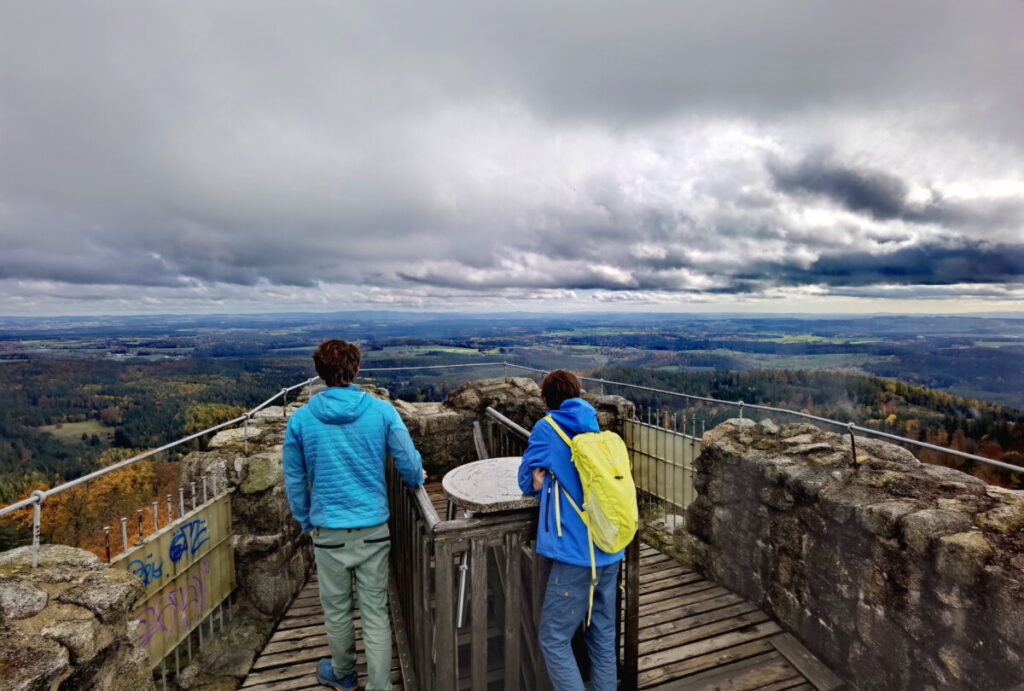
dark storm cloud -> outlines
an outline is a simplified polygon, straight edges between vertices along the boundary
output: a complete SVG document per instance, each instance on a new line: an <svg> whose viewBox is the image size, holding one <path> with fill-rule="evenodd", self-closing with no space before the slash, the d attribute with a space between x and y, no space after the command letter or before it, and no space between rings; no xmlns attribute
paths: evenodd
<svg viewBox="0 0 1024 691"><path fill-rule="evenodd" d="M755 273L738 277L745 279L767 279L777 283L795 285L864 286L875 284L916 285L987 284L1014 283L1024 281L1024 245L1000 245L990 246L975 244L945 246L928 244L879 254L860 252L824 255L805 268L781 265L760 265Z"/></svg>
<svg viewBox="0 0 1024 691"><path fill-rule="evenodd" d="M1024 160L1024 100L1013 67L1024 62L1024 5L924 0L830 4L793 0L737 8L712 0L685 2L349 3L293 6L266 0L210 0L200 3L90 1L5 3L0 8L0 275L5 297L27 306L41 283L107 286L118 301L139 293L162 301L177 290L184 300L257 301L277 288L291 300L323 298L324 285L356 286L347 292L369 301L447 299L454 289L487 298L510 294L559 299L573 290L739 293L780 285L864 286L875 282L1020 281L994 254L1019 258Z"/></svg>
<svg viewBox="0 0 1024 691"><path fill-rule="evenodd" d="M990 224L1024 223L1024 198L995 202L985 200L967 202L945 199L941 193L933 190L927 201L914 201L910 199L910 186L904 179L881 170L842 164L828 155L809 155L795 164L787 164L775 158L768 159L766 166L777 189L789 194L815 195L829 199L851 211L865 214L877 220L900 220L912 223L930 223L954 226Z"/></svg>
<svg viewBox="0 0 1024 691"><path fill-rule="evenodd" d="M775 160L768 161L768 169L776 186L786 193L808 193L828 197L850 210L865 213L877 219L887 220L906 217L910 214L906 201L909 189L905 182L897 177L877 170L859 169L841 165L820 157L810 157L794 165L787 165Z"/></svg>

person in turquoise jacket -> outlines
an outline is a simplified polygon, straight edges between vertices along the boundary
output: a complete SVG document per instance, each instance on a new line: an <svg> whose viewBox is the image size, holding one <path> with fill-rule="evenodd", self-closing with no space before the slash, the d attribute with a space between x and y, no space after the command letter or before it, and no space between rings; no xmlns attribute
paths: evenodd
<svg viewBox="0 0 1024 691"><path fill-rule="evenodd" d="M536 552L553 560L542 607L538 638L551 681L556 691L583 691L584 684L571 649L571 638L587 616L591 578L590 548L587 528L566 499L555 492L555 478L579 506L583 506L583 490L579 474L571 460L571 450L547 421L541 419L533 427L518 473L518 484L524 494L538 496L540 500ZM594 691L614 691L616 687L615 610L619 565L625 552L606 553L594 546L597 575L591 619L585 634L591 665L590 689ZM599 431L596 410L582 398L580 381L571 372L557 370L547 375L540 390L551 416L567 435Z"/></svg>
<svg viewBox="0 0 1024 691"><path fill-rule="evenodd" d="M355 642L351 593L353 576L357 586L368 675L366 689L390 690L391 634L387 608L388 557L390 548L388 499L385 471L386 455L389 451L405 484L417 488L425 479L421 457L395 408L351 383L359 371L361 355L359 347L334 338L319 345L313 357L317 372L328 386L292 415L287 425L283 450L284 481L291 512L304 531L312 531L320 594L331 657L319 661L315 672L319 683L343 691L357 688Z"/></svg>

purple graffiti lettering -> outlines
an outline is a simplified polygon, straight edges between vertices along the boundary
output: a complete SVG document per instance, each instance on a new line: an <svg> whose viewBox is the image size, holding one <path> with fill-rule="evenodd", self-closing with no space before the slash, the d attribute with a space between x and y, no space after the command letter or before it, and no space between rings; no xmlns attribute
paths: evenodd
<svg viewBox="0 0 1024 691"><path fill-rule="evenodd" d="M135 559L129 563L128 570L132 573L140 577L144 585L148 586L151 583L159 579L163 576L163 559L154 560L152 553L147 555L145 560Z"/></svg>
<svg viewBox="0 0 1024 691"><path fill-rule="evenodd" d="M201 562L196 570L188 575L186 585L167 592L160 595L156 602L135 615L139 630L136 643L141 646L146 646L157 633L164 632L173 634L179 631L187 631L194 620L202 617L206 610L207 599L206 586L206 576L212 572L212 565L209 556Z"/></svg>
<svg viewBox="0 0 1024 691"><path fill-rule="evenodd" d="M176 564L186 552L193 557L199 549L210 540L206 519L195 519L179 527L172 538L171 544L169 548L169 556L172 562Z"/></svg>

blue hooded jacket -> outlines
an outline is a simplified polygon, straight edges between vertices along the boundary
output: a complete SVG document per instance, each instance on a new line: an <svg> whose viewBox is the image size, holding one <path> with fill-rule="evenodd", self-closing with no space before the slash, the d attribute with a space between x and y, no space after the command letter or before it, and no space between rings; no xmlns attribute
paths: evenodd
<svg viewBox="0 0 1024 691"><path fill-rule="evenodd" d="M542 419L533 426L518 474L518 483L524 494L540 496L540 503L536 552L558 561L579 566L591 566L587 528L563 494L560 498L560 512L563 536L558 537L555 507L554 475L580 508L583 503L583 491L579 474L571 460L571 450L549 423ZM573 398L563 402L559 409L549 413L570 438L579 432L600 432L595 409L583 399ZM594 551L596 567L604 566L618 562L623 558L624 551L610 553L602 552L595 544ZM547 470L542 488L538 491L532 489L532 471L535 467Z"/></svg>
<svg viewBox="0 0 1024 691"><path fill-rule="evenodd" d="M423 483L421 457L397 411L390 403L373 397L358 386L350 385L343 387L330 387L312 397L308 403L293 413L287 425L283 449L283 466L285 486L292 514L305 531L315 527L335 529L368 527L384 523L389 517L385 464L386 452L391 452L404 483L415 488Z"/></svg>

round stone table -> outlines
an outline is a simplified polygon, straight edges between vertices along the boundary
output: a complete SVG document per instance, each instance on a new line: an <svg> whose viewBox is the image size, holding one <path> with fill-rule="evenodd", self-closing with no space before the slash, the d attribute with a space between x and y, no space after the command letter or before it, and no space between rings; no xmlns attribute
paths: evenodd
<svg viewBox="0 0 1024 691"><path fill-rule="evenodd" d="M505 511L537 507L539 503L536 497L523 495L518 485L517 477L521 456L493 458L464 464L448 472L442 479L443 490L451 502L463 508L468 514L477 512L484 513Z"/></svg>

